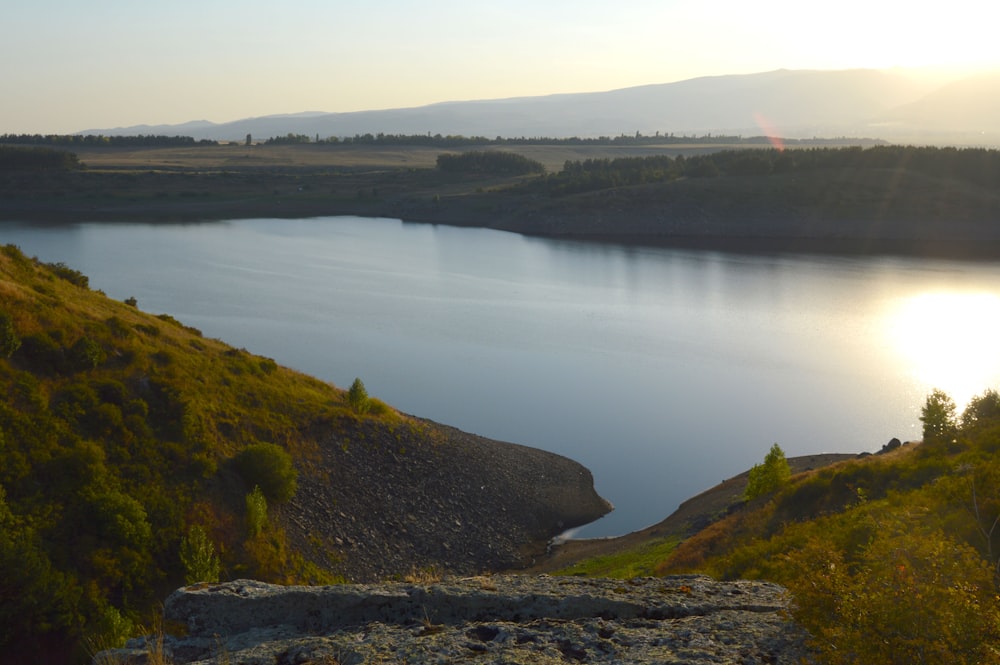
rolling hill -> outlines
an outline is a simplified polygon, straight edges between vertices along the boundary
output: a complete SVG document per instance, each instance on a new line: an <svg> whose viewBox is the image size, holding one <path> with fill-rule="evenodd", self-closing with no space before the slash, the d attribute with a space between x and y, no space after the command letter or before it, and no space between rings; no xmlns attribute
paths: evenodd
<svg viewBox="0 0 1000 665"><path fill-rule="evenodd" d="M736 135L773 134L791 138L830 137L870 137L921 143L995 144L1000 138L1000 120L994 110L1000 98L995 74L932 84L907 71L855 70L779 70L754 74L707 77L607 91L503 99L444 102L420 107L340 113L310 112L242 119L218 124L200 120L180 125L139 126L83 130L83 134L125 135L146 134L190 135L197 139L243 141L248 133L259 140L291 133L323 138L362 135L368 133L524 137L592 137L639 133L689 135L721 134Z"/></svg>

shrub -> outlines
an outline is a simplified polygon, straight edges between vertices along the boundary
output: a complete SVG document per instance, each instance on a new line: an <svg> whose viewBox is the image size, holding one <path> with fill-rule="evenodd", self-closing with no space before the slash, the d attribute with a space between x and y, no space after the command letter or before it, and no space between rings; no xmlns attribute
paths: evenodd
<svg viewBox="0 0 1000 665"><path fill-rule="evenodd" d="M252 444L237 455L234 461L239 472L249 486L258 486L267 499L274 502L283 502L294 496L297 486L297 473L293 466L291 456L282 447L269 443Z"/></svg>
<svg viewBox="0 0 1000 665"><path fill-rule="evenodd" d="M72 268L61 262L46 264L56 276L84 289L89 288L89 278L81 272Z"/></svg>
<svg viewBox="0 0 1000 665"><path fill-rule="evenodd" d="M17 335L13 325L13 319L5 312L0 312L0 357L9 357L21 346L21 340Z"/></svg>
<svg viewBox="0 0 1000 665"><path fill-rule="evenodd" d="M94 369L103 362L106 356L100 345L88 336L83 336L70 348L70 357L73 367L79 370L83 370Z"/></svg>
<svg viewBox="0 0 1000 665"><path fill-rule="evenodd" d="M252 492L245 497L247 530L249 538L254 538L263 532L267 525L268 521L268 511L267 502L265 497L259 486L255 486Z"/></svg>
<svg viewBox="0 0 1000 665"><path fill-rule="evenodd" d="M189 529L187 534L182 540L180 546L180 558L185 570L185 581L188 585L200 582L214 583L219 581L220 575L220 562L213 545L204 529L198 525L194 525Z"/></svg>

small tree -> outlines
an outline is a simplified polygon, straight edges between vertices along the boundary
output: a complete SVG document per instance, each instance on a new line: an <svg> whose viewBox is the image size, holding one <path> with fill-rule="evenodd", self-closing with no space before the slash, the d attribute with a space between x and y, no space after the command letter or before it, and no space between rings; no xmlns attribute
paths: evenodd
<svg viewBox="0 0 1000 665"><path fill-rule="evenodd" d="M774 442L762 464L757 464L750 470L747 487L744 496L747 501L768 494L778 489L788 482L792 473L784 453L778 444Z"/></svg>
<svg viewBox="0 0 1000 665"><path fill-rule="evenodd" d="M934 389L925 402L920 419L923 423L923 439L925 443L936 443L950 441L957 435L956 411L957 408L954 401L943 391L939 389Z"/></svg>
<svg viewBox="0 0 1000 665"><path fill-rule="evenodd" d="M371 405L369 396L365 387L360 378L355 378L348 391L348 403L355 412L361 414L367 413L370 409Z"/></svg>
<svg viewBox="0 0 1000 665"><path fill-rule="evenodd" d="M245 500L247 515L246 515L248 535L253 538L262 533L266 527L268 522L268 511L267 502L265 497L259 486L255 486L253 491L247 495Z"/></svg>
<svg viewBox="0 0 1000 665"><path fill-rule="evenodd" d="M217 583L220 577L220 562L213 545L204 529L198 525L194 525L189 529L187 534L182 540L180 546L180 558L185 570L185 583L190 585L200 582Z"/></svg>

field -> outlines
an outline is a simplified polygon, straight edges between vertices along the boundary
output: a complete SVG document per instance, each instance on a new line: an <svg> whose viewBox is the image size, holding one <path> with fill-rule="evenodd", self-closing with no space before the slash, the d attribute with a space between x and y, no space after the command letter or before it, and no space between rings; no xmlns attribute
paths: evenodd
<svg viewBox="0 0 1000 665"><path fill-rule="evenodd" d="M439 154L457 150L437 147L419 146L402 146L386 147L366 145L308 144L286 145L257 145L230 144L226 145L174 148L86 148L76 151L80 159L90 170L173 170L196 171L280 169L429 169L434 167ZM520 154L543 163L548 172L559 172L567 160L575 160L662 155L694 155L741 147L727 144L702 144L692 145L675 144L658 146L611 146L512 145L495 148Z"/></svg>

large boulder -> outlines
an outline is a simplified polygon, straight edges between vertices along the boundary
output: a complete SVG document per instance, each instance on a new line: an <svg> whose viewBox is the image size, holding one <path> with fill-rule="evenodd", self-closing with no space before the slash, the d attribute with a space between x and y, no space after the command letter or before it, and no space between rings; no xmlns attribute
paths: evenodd
<svg viewBox="0 0 1000 665"><path fill-rule="evenodd" d="M278 586L246 580L181 588L166 599L164 625L178 627L178 635L152 636L131 642L128 649L98 654L107 662L140 662L153 652L177 664L220 662L255 664L404 662L413 664L446 662L505 663L666 663L801 663L807 656L804 631L787 618L788 599L783 588L771 583L745 581L719 582L701 575L629 580L589 579L540 576L483 576L425 584L400 583L314 587Z"/></svg>

